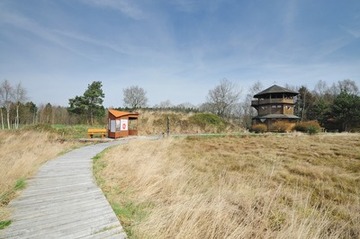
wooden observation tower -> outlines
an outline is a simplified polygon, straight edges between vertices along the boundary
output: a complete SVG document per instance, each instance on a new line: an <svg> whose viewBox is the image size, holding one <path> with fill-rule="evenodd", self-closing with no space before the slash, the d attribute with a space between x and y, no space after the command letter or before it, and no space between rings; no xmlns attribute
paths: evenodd
<svg viewBox="0 0 360 239"><path fill-rule="evenodd" d="M279 121L291 124L294 124L299 121L300 118L294 114L295 101L294 97L300 93L278 86L279 85L274 85L254 95L255 100L252 100L251 105L253 107L257 110L258 114L257 116L253 117L252 122L253 125L262 123L266 125L268 131L272 131L272 126L275 122L279 122Z"/></svg>

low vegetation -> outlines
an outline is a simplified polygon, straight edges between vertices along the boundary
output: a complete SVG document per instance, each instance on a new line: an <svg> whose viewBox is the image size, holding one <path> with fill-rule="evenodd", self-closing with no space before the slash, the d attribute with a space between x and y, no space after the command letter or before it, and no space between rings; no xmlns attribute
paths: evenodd
<svg viewBox="0 0 360 239"><path fill-rule="evenodd" d="M16 131L0 131L0 205L0 228L10 224L10 221L8 220L9 212L6 206L17 194L19 190L23 189L26 185L26 179L34 175L40 166L45 162L68 150L76 147L77 143L73 142L65 141L57 134L42 126L37 126L37 130L31 129L27 129Z"/></svg>
<svg viewBox="0 0 360 239"><path fill-rule="evenodd" d="M286 122L280 121L278 121L272 124L272 126L271 131L275 132L284 133L291 132L293 129L294 124Z"/></svg>
<svg viewBox="0 0 360 239"><path fill-rule="evenodd" d="M264 124L254 124L253 126L252 124L251 130L252 132L259 133L265 133L267 130L267 126Z"/></svg>
<svg viewBox="0 0 360 239"><path fill-rule="evenodd" d="M150 135L166 133L167 129L167 126L169 126L169 130L171 134L183 134L206 133L220 133L237 132L244 130L239 126L223 119L215 114L207 113L195 113L191 112L187 113L183 112L165 111L152 111L140 110L138 129L141 135Z"/></svg>
<svg viewBox="0 0 360 239"><path fill-rule="evenodd" d="M319 132L323 131L323 129L317 121L305 121L296 123L290 123L281 121L277 121L277 122L272 123L270 129L268 130L272 132L283 133L287 133L296 131L297 132L307 133L311 135L319 133ZM258 123L260 124L255 124L251 126L250 131L256 133L264 133L268 131L267 125L262 123Z"/></svg>
<svg viewBox="0 0 360 239"><path fill-rule="evenodd" d="M126 230L130 238L360 238L360 156L360 134L320 134L312 136L300 133L284 135L273 134L215 137L202 137L170 138L157 141L136 141L107 150L104 154L97 158L94 166L99 183Z"/></svg>
<svg viewBox="0 0 360 239"><path fill-rule="evenodd" d="M297 123L294 127L294 130L300 132L305 132L311 134L319 133L322 129L318 122L316 121L309 121L305 122L301 122Z"/></svg>

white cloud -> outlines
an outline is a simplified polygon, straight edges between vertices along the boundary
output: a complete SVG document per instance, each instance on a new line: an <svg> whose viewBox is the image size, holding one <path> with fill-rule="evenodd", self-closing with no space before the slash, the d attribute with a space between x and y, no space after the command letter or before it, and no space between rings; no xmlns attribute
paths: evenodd
<svg viewBox="0 0 360 239"><path fill-rule="evenodd" d="M31 19L15 13L7 12L1 12L0 17L0 21L6 24L14 27L26 32L30 32L34 36L39 38L39 39L47 41L49 43L54 44L60 47L78 55L84 57L89 58L88 54L85 54L77 49L72 47L68 44L62 38L55 34L53 30L43 26Z"/></svg>
<svg viewBox="0 0 360 239"><path fill-rule="evenodd" d="M360 38L360 23L358 27L353 26L355 27L350 27L340 26L341 28L342 29L349 34L355 38Z"/></svg>
<svg viewBox="0 0 360 239"><path fill-rule="evenodd" d="M218 1L174 0L145 1L117 0L78 0L81 4L81 11L75 12L70 3L58 2L45 5L43 1L36 1L36 8L29 3L25 4L18 0L9 0L7 6L0 1L0 51L4 52L0 67L3 77L17 81L22 80L29 89L29 94L35 101L67 104L67 99L83 92L87 84L95 80L102 80L106 92L105 105L118 107L122 104L121 91L124 87L135 84L145 88L149 95L150 104L155 104L168 99L175 104L184 102L201 103L205 98L208 91L224 77L236 82L245 89L258 80L266 87L274 83L298 85L304 84L310 87L320 79L331 83L347 78L359 81L359 58L355 56L350 60L339 60L340 53L347 56L358 40L360 33L355 23L344 22L341 33L337 27L336 32L322 31L318 25L301 25L300 19L307 16L301 11L304 3L295 1L285 2L281 1L269 4L275 8L260 10L256 4L243 4L248 7L246 11L227 11L225 7L240 7L236 1L217 6ZM194 17L199 17L203 21L189 22L189 12ZM48 14L33 15L39 7ZM69 85L80 92L69 91ZM42 94L40 90L46 90L48 95ZM270 18L275 22L263 22ZM210 12L217 7L219 11ZM99 17L92 17L95 12Z"/></svg>
<svg viewBox="0 0 360 239"><path fill-rule="evenodd" d="M283 22L285 29L287 32L291 32L294 27L294 23L296 19L298 12L297 13L298 1L296 0L291 0L284 2L285 6L284 7L281 11L283 14Z"/></svg>
<svg viewBox="0 0 360 239"><path fill-rule="evenodd" d="M128 0L82 0L83 3L94 6L113 9L121 12L132 19L139 20L144 18L144 13L139 7L135 5L134 1Z"/></svg>
<svg viewBox="0 0 360 239"><path fill-rule="evenodd" d="M129 54L129 51L123 47L121 47L118 45L109 43L109 42L99 40L95 38L91 37L78 33L60 30L54 30L53 32L59 35L64 36L68 38L80 41L84 43L86 43L105 48L107 48L115 52L122 54Z"/></svg>

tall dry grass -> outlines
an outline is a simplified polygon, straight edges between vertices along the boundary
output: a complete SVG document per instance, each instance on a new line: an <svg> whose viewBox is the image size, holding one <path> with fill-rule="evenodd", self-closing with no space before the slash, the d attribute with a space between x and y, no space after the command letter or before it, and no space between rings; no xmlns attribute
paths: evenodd
<svg viewBox="0 0 360 239"><path fill-rule="evenodd" d="M72 142L65 142L59 141L58 136L49 132L43 132L28 130L23 130L21 131L0 131L0 213L0 221L4 220L8 215L9 213L5 206L16 196L15 185L19 180L23 181L35 174L38 168L45 162L70 149L75 147L76 143Z"/></svg>
<svg viewBox="0 0 360 239"><path fill-rule="evenodd" d="M151 111L141 110L139 115L138 124L138 131L140 135L150 135L166 133L167 129L167 117L169 121L170 134L184 134L207 133L226 133L241 132L245 130L236 124L226 121L225 125L212 125L208 124L204 127L193 122L190 118L197 113L190 112L190 113L167 111Z"/></svg>
<svg viewBox="0 0 360 239"><path fill-rule="evenodd" d="M282 136L275 135L236 137L186 138L168 139L157 141L135 141L127 145L119 146L107 151L100 160L96 161L95 172L103 189L125 227L131 238L360 238L360 134L332 135L326 134L313 136L297 134Z"/></svg>

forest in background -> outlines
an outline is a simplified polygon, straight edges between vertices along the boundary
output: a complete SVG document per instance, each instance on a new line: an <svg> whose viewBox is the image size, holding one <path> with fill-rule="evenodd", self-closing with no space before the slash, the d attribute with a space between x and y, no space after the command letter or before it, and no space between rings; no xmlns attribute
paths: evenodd
<svg viewBox="0 0 360 239"><path fill-rule="evenodd" d="M83 95L69 99L69 106L60 106L49 103L37 105L30 100L25 88L20 84L14 85L5 79L0 86L0 129L16 129L24 125L41 124L63 124L67 125L84 124L106 125L107 121L106 108L102 105L105 95L102 89L102 82L98 81L89 84ZM251 107L252 96L265 88L261 82L256 82L245 92L239 88L237 84L226 79L222 79L214 89L210 89L204 103L196 106L189 103L173 105L170 100L165 100L154 106L149 106L145 90L137 85L123 89L123 105L116 108L121 110L138 111L167 111L190 113L212 113L243 128L250 129L252 117L256 116L256 110ZM320 125L329 131L360 131L360 99L358 86L354 80L343 80L329 86L326 82L319 80L313 90L303 86L286 85L285 88L300 92L296 99L295 114L300 117L302 121L318 121Z"/></svg>

